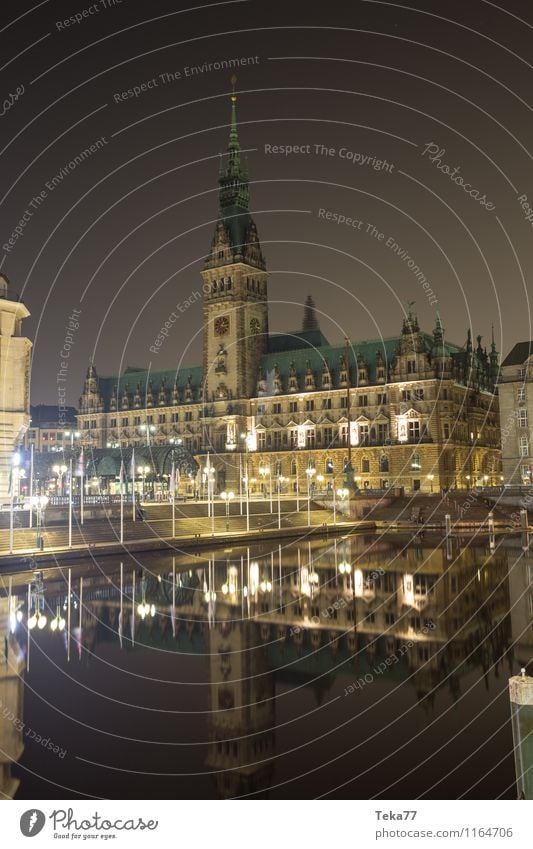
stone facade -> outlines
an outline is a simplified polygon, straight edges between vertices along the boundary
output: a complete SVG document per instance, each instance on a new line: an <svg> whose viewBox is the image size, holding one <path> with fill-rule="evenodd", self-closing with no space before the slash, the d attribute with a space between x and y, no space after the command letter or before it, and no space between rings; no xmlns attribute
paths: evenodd
<svg viewBox="0 0 533 849"><path fill-rule="evenodd" d="M240 157L234 95L227 161L221 166L219 219L202 274L204 297L203 365L157 371L129 368L120 376L99 378L93 364L89 367L81 398L78 425L84 446L100 448L180 442L196 456L206 478L206 464L215 472L215 492L229 487L239 492L247 479L251 493L327 491L343 485L347 465L361 490L402 486L409 490L437 491L444 488L500 483L499 419L496 386L499 368L494 342L489 352L468 333L465 345L454 345L446 339L439 316L431 333L422 331L411 305L404 314L400 332L396 337L331 345L319 328L312 299L305 304L302 328L286 334L269 334L267 275L256 226L250 214L248 176Z"/></svg>
<svg viewBox="0 0 533 849"><path fill-rule="evenodd" d="M502 363L499 388L503 477L505 485L530 485L532 481L533 467L533 448L531 442L531 432L533 420L533 340L516 344Z"/></svg>
<svg viewBox="0 0 533 849"><path fill-rule="evenodd" d="M9 281L4 275L0 275L0 498L4 499L9 495L12 478L13 455L17 447L23 440L30 421L29 410L30 397L29 388L31 360L31 341L22 335L22 323L30 314L26 306L9 291Z"/></svg>

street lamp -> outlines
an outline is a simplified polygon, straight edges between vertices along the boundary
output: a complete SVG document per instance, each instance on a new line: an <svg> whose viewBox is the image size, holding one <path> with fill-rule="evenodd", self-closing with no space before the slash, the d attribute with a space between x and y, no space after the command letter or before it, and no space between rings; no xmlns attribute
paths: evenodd
<svg viewBox="0 0 533 849"><path fill-rule="evenodd" d="M67 471L67 466L63 464L58 466L57 464L52 467L52 471L56 474L58 484L60 488L60 494L63 495L64 493L64 476Z"/></svg>
<svg viewBox="0 0 533 849"><path fill-rule="evenodd" d="M35 508L36 512L36 548L42 551L42 538L41 533L42 519L42 515L49 501L48 497L44 495L39 495L30 497L30 510Z"/></svg>
<svg viewBox="0 0 533 849"><path fill-rule="evenodd" d="M270 477L269 478L269 487L270 509L271 514L272 512L272 485L271 470L270 465L261 465L259 468L259 473L263 480L263 486L266 476Z"/></svg>
<svg viewBox="0 0 533 849"><path fill-rule="evenodd" d="M150 434L155 433L156 427L152 424L141 424L139 427L139 431L144 434L146 434L146 443L149 448L150 445Z"/></svg>
<svg viewBox="0 0 533 849"><path fill-rule="evenodd" d="M82 434L78 431L73 431L68 430L64 431L64 433L65 438L70 438L71 446L72 449L74 446L74 438L79 439L81 435Z"/></svg>
<svg viewBox="0 0 533 849"><path fill-rule="evenodd" d="M282 484L285 479L283 475L279 474L278 477L277 496L278 494L278 529L281 529L281 492Z"/></svg>
<svg viewBox="0 0 533 849"><path fill-rule="evenodd" d="M311 520L311 507L310 509L311 501L311 482L312 478L316 473L316 469L313 467L308 467L306 470L307 479L308 499L308 527L310 526Z"/></svg>
<svg viewBox="0 0 533 849"><path fill-rule="evenodd" d="M150 471L150 467L146 465L142 466L142 465L137 468L138 473L142 476L142 496L144 501L145 493L145 480L146 476Z"/></svg>
<svg viewBox="0 0 533 849"><path fill-rule="evenodd" d="M226 531L229 531L229 508L231 500L234 498L234 491L224 491L221 493L221 497L225 503L226 517Z"/></svg>

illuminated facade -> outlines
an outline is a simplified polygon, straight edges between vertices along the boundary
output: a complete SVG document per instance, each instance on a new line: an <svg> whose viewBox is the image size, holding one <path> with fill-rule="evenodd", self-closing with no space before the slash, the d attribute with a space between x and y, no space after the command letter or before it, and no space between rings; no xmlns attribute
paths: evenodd
<svg viewBox="0 0 533 849"><path fill-rule="evenodd" d="M233 95L229 148L219 176L219 219L202 274L204 295L203 364L157 371L129 368L120 376L98 377L94 364L89 367L80 402L78 425L83 446L100 448L158 444L179 441L198 458L200 469L213 468L216 492L230 487L236 490L247 484L252 495L279 489L284 493L330 491L342 484L349 459L360 489L386 489L391 487L438 492L442 488L496 484L500 481L499 420L495 386L498 375L498 354L493 343L490 352L472 341L470 330L463 347L446 341L439 316L431 333L423 332L410 305L398 336L370 341L331 345L319 328L312 299L306 301L302 328L290 333L269 333L267 273L256 226L250 212L248 174L241 160L236 121L236 99Z"/></svg>

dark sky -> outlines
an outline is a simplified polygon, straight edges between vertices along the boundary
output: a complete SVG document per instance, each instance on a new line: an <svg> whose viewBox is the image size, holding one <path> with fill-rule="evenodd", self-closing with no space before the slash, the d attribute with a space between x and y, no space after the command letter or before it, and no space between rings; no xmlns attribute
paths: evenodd
<svg viewBox="0 0 533 849"><path fill-rule="evenodd" d="M227 145L231 71L210 69L188 77L185 68L244 57L259 58L238 70L240 142L246 150L252 185L252 205L270 272L271 330L298 328L306 295L311 292L322 315L322 328L331 341L374 338L399 332L405 301L415 301L422 326L432 330L437 306L450 339L462 344L469 326L488 343L493 321L498 348L506 353L516 340L532 337L528 291L532 272L532 227L518 198L525 195L533 208L533 10L526 0L413 0L408 4L363 1L322 3L243 0L206 4L156 0L7 2L1 7L3 113L0 117L1 243L4 247L26 213L20 237L0 253L2 268L33 314L25 329L34 342L32 402L57 403L56 374L71 310L82 310L69 365L68 401L77 404L87 360L93 354L99 374L110 374L127 365L162 367L200 360L201 346L200 270L211 240L217 212L218 155ZM192 298L157 356L148 350L170 312ZM479 193L473 198L423 152L430 143L446 165ZM265 152L265 145L309 145L308 152L286 156ZM101 147L72 170L68 163L101 137ZM362 222L356 228L320 217L320 209ZM140 95L117 102L119 93L156 80ZM431 304L413 265L425 275L439 304ZM63 179L51 190L45 185L63 169ZM332 155L316 154L315 144L334 150ZM82 18L68 26L60 23L78 12ZM371 159L391 165L377 171ZM31 206L32 198L44 192L41 204ZM340 155L343 148L355 156L355 162Z"/></svg>

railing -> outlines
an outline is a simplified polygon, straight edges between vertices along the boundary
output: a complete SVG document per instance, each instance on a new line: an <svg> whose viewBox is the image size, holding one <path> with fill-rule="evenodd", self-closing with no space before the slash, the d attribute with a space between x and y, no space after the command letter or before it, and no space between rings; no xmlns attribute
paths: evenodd
<svg viewBox="0 0 533 849"><path fill-rule="evenodd" d="M84 506L102 506L119 505L121 501L120 495L86 495L83 500ZM47 507L68 507L70 502L69 496L50 496ZM134 501L131 493L123 495L123 504L130 504ZM72 498L72 506L80 506L80 496L75 494Z"/></svg>

